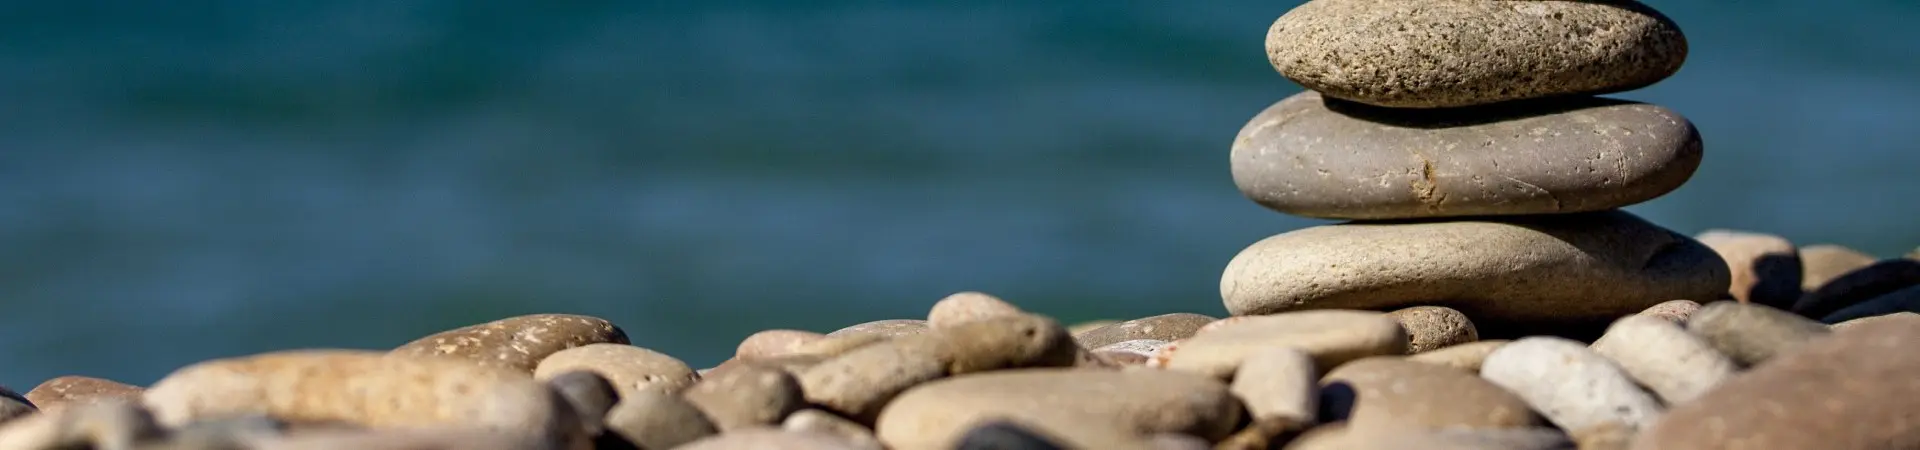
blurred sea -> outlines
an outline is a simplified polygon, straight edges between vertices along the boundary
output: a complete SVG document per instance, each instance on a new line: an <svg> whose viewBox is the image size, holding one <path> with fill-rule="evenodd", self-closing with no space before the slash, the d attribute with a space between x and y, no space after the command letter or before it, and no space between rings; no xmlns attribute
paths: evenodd
<svg viewBox="0 0 1920 450"><path fill-rule="evenodd" d="M1261 108L1299 90L1268 67L1261 46L1268 24L1299 1L1056 1L963 5L931 1L579 1L546 3L469 0L65 1L0 0L0 383L25 391L47 377L78 373L145 385L191 361L297 347L387 348L439 330L525 313L570 311L613 319L640 344L706 367L722 360L741 336L776 326L824 331L874 319L923 317L930 303L954 291L982 290L1069 321L1186 311L1221 315L1219 272L1238 249L1268 235L1321 222L1274 214L1240 197L1225 161L1234 133ZM1920 3L1909 1L1662 0L1650 2L1684 26L1693 50L1683 71L1663 84L1615 97L1661 103L1691 117L1707 139L1707 161L1684 189L1629 210L1687 234L1719 226L1773 232L1803 243L1837 243L1891 257L1920 243L1920 35Z"/></svg>

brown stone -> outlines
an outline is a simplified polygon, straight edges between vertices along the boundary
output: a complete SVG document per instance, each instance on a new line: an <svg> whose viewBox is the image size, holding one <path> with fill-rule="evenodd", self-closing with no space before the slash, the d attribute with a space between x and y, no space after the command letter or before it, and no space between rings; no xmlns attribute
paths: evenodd
<svg viewBox="0 0 1920 450"><path fill-rule="evenodd" d="M880 450L884 448L874 435L871 429L857 423L821 410L807 409L790 414L780 425L783 430L798 432L814 432L833 435L849 443L849 450Z"/></svg>
<svg viewBox="0 0 1920 450"><path fill-rule="evenodd" d="M1321 379L1322 408L1335 414L1325 420L1345 420L1352 429L1424 428L1429 429L1460 428L1523 428L1541 425L1528 403L1513 394L1470 373L1437 365L1414 362L1394 357L1376 357L1353 361L1334 369Z"/></svg>
<svg viewBox="0 0 1920 450"><path fill-rule="evenodd" d="M1793 304L1791 311L1811 318L1823 318L1848 307L1916 285L1920 285L1920 261L1900 258L1884 260L1848 273L1830 281L1819 288L1802 296Z"/></svg>
<svg viewBox="0 0 1920 450"><path fill-rule="evenodd" d="M1720 301L1703 306L1686 324L1687 330L1703 338L1717 350L1743 366L1755 365L1781 354L1787 353L1796 347L1830 333L1829 328L1818 322L1784 311L1762 305Z"/></svg>
<svg viewBox="0 0 1920 450"><path fill-rule="evenodd" d="M1408 345L1405 330L1393 319L1380 312L1344 310L1316 310L1253 317L1201 333L1162 348L1148 365L1179 371L1189 371L1224 379L1231 377L1248 355L1276 347L1293 347L1312 356L1318 368L1334 368L1347 361L1370 356L1405 354Z"/></svg>
<svg viewBox="0 0 1920 450"><path fill-rule="evenodd" d="M394 354L408 356L455 356L485 365L512 368L531 373L540 361L553 353L570 348L597 343L628 344L628 338L622 329L603 319L589 316L565 314L537 314L514 317L445 331L414 340L393 350Z"/></svg>
<svg viewBox="0 0 1920 450"><path fill-rule="evenodd" d="M781 329L774 329L761 331L748 336L739 343L736 349L735 358L752 358L780 356L792 353L796 349L806 344L825 338L825 335L808 331Z"/></svg>
<svg viewBox="0 0 1920 450"><path fill-rule="evenodd" d="M1389 313L1406 331L1409 337L1409 353L1415 354L1436 349L1472 342L1478 340L1478 331L1465 314L1451 308L1436 306L1416 306L1393 311Z"/></svg>
<svg viewBox="0 0 1920 450"><path fill-rule="evenodd" d="M768 427L769 428L751 428L710 436L674 449L676 450L758 450L769 449L792 450L848 450L849 443L840 437L828 433L808 431L794 431Z"/></svg>
<svg viewBox="0 0 1920 450"><path fill-rule="evenodd" d="M535 435L469 427L446 426L442 427L312 432L249 440L244 448L251 450L333 450L342 449L365 450L566 450L571 449L584 450L584 447L571 447L567 444L552 442Z"/></svg>
<svg viewBox="0 0 1920 450"><path fill-rule="evenodd" d="M859 333L876 335L890 338L903 336L923 334L929 331L930 327L925 320L901 319L888 319L857 324L829 333L828 336L839 336Z"/></svg>
<svg viewBox="0 0 1920 450"><path fill-rule="evenodd" d="M1167 432L1190 434L1212 441L1226 437L1242 416L1241 404L1228 392L1227 386L1207 377L1170 371L1097 371L1066 369L1024 369L989 372L935 381L907 391L884 410L875 429L881 441L896 449L950 448L966 431L983 422L996 419L1014 420L1061 439L1064 443L1111 442L1115 429L1144 434Z"/></svg>
<svg viewBox="0 0 1920 450"><path fill-rule="evenodd" d="M1696 400L1676 406L1663 418L1641 433L1632 448L1639 450L1683 449L1690 450L1731 449L1920 449L1920 401L1920 383L1913 382L1920 371L1920 352L1913 351L1913 345L1920 342L1920 318L1869 323L1806 344L1726 382Z"/></svg>
<svg viewBox="0 0 1920 450"><path fill-rule="evenodd" d="M1091 348L1098 348L1121 342L1145 339L1164 341L1173 341L1190 337L1201 327L1218 319L1204 315L1188 313L1171 313L1120 322L1074 335L1076 339L1081 345Z"/></svg>
<svg viewBox="0 0 1920 450"><path fill-rule="evenodd" d="M1803 268L1797 248L1788 240L1780 236L1736 230L1712 229L1699 234L1694 238L1716 251L1729 266L1731 282L1728 293L1737 301L1762 304L1781 309L1790 308L1801 294Z"/></svg>
<svg viewBox="0 0 1920 450"><path fill-rule="evenodd" d="M777 425L788 415L806 406L806 402L800 386L794 376L782 370L759 367L747 367L729 372L722 376L703 380L684 392L683 397L704 412L722 432L747 428Z"/></svg>
<svg viewBox="0 0 1920 450"><path fill-rule="evenodd" d="M626 344L598 343L571 348L554 353L540 362L533 374L536 379L546 380L567 372L583 370L593 372L607 379L624 398L642 390L656 390L676 394L700 379L693 369L679 359L647 349Z"/></svg>
<svg viewBox="0 0 1920 450"><path fill-rule="evenodd" d="M138 398L145 389L105 379L81 376L62 376L45 381L27 393L25 397L41 409L52 409L62 407L70 403L93 402L108 398Z"/></svg>
<svg viewBox="0 0 1920 450"><path fill-rule="evenodd" d="M634 396L622 399L607 415L606 427L618 440L641 449L671 449L719 433L718 429L702 411L678 395L668 394L656 391L642 391Z"/></svg>

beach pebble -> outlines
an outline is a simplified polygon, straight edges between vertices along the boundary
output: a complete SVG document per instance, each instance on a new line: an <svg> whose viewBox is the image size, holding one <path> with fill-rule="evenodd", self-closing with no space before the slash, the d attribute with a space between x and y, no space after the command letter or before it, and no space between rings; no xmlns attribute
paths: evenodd
<svg viewBox="0 0 1920 450"><path fill-rule="evenodd" d="M1464 314L1451 308L1436 306L1417 306L1389 312L1389 315L1399 322L1409 336L1409 353L1415 354L1441 348L1472 342L1478 340L1478 332L1468 317Z"/></svg>
<svg viewBox="0 0 1920 450"><path fill-rule="evenodd" d="M1120 322L1119 320L1103 319L1076 323L1068 327L1069 333L1073 335L1077 338L1082 334L1089 331L1100 328Z"/></svg>
<svg viewBox="0 0 1920 450"><path fill-rule="evenodd" d="M525 433L561 440L572 439L584 430L565 399L518 369L476 364L460 358L398 356L369 351L316 349L283 351L205 361L177 369L144 392L143 401L159 422L172 427L198 419L257 413L295 422L339 421L373 427L462 425Z"/></svg>
<svg viewBox="0 0 1920 450"><path fill-rule="evenodd" d="M790 374L782 370L760 367L748 367L730 371L719 377L705 379L694 385L683 394L683 398L703 411L722 432L752 427L778 425L787 415L806 407L806 401L798 381Z"/></svg>
<svg viewBox="0 0 1920 450"><path fill-rule="evenodd" d="M1683 325L1702 307L1699 303L1689 300L1671 300L1657 304L1638 313L1638 315L1654 317L1677 324Z"/></svg>
<svg viewBox="0 0 1920 450"><path fill-rule="evenodd" d="M839 356L858 348L888 340L890 338L877 334L853 333L836 336L830 336L800 345L795 348L787 355L781 356L815 356L824 359Z"/></svg>
<svg viewBox="0 0 1920 450"><path fill-rule="evenodd" d="M968 291L952 294L935 303L929 312L927 319L927 325L932 328L942 328L974 320L992 317L1024 314L1021 309L997 297L985 293Z"/></svg>
<svg viewBox="0 0 1920 450"><path fill-rule="evenodd" d="M164 432L149 412L130 399L110 398L95 402L79 404L40 414L31 414L0 424L0 449L54 450L59 449L130 449L136 443L159 438Z"/></svg>
<svg viewBox="0 0 1920 450"><path fill-rule="evenodd" d="M1164 341L1172 341L1191 337L1201 327L1218 319L1206 315L1187 313L1170 313L1125 321L1074 335L1080 344L1089 348L1098 348L1121 342L1146 339Z"/></svg>
<svg viewBox="0 0 1920 450"><path fill-rule="evenodd" d="M1799 347L1724 383L1694 401L1676 406L1665 418L1640 434L1633 447L1637 450L1774 449L1920 449L1920 403L1920 385L1914 375L1920 372L1920 354L1912 346L1920 340L1920 318L1906 318L1859 325L1852 329Z"/></svg>
<svg viewBox="0 0 1920 450"><path fill-rule="evenodd" d="M948 448L972 427L991 419L1013 420L1077 448L1093 448L1075 443L1111 442L1117 429L1139 434L1166 432L1190 434L1211 441L1227 436L1243 416L1240 402L1229 393L1227 386L1211 378L1173 371L1099 371L1038 368L989 372L949 378L920 385L899 396L880 416L875 430L882 442L896 449Z"/></svg>
<svg viewBox="0 0 1920 450"><path fill-rule="evenodd" d="M863 323L850 326L831 332L827 336L839 336L851 334L870 334L888 338L921 334L926 333L930 328L926 320L902 319L889 319Z"/></svg>
<svg viewBox="0 0 1920 450"><path fill-rule="evenodd" d="M1835 332L1838 332L1869 323L1892 320L1911 320L1915 318L1920 318L1920 313L1910 312L1898 312L1891 314L1859 318L1833 324L1829 328Z"/></svg>
<svg viewBox="0 0 1920 450"><path fill-rule="evenodd" d="M1404 450L1409 449L1432 450L1575 450L1575 444L1563 433L1558 430L1542 427L1513 429L1506 428L1453 429L1437 430L1416 428L1348 430L1345 425L1331 424L1313 429L1287 445L1285 450Z"/></svg>
<svg viewBox="0 0 1920 450"><path fill-rule="evenodd" d="M1669 321L1649 316L1635 315L1624 317L1613 323L1602 337L1589 346L1593 351L1614 361L1628 375L1670 405L1690 401L1737 374L1739 366L1700 337Z"/></svg>
<svg viewBox="0 0 1920 450"><path fill-rule="evenodd" d="M1229 387L1232 394L1240 400L1251 417L1256 421L1278 419L1297 424L1310 424L1316 422L1319 400L1318 371L1311 356L1297 348L1277 347L1251 352L1237 370Z"/></svg>
<svg viewBox="0 0 1920 450"><path fill-rule="evenodd" d="M259 440L271 440L285 435L290 428L289 424L262 414L249 414L218 419L195 421L167 433L160 440L141 445L138 450L253 450ZM352 428L333 428L329 430L343 430ZM301 432L313 431L308 429Z"/></svg>
<svg viewBox="0 0 1920 450"><path fill-rule="evenodd" d="M1080 360L1080 349L1060 324L1043 316L1022 314L966 322L925 334L899 337L883 343L866 346L809 368L800 374L799 381L809 402L862 423L869 423L885 404L902 391L921 383L947 376L1020 367L1071 367Z"/></svg>
<svg viewBox="0 0 1920 450"><path fill-rule="evenodd" d="M442 427L362 430L338 430L292 434L249 440L244 448L252 450L455 450L566 450L579 448L544 440L538 436L490 429L454 426Z"/></svg>
<svg viewBox="0 0 1920 450"><path fill-rule="evenodd" d="M4 386L0 386L0 423L4 423L21 417L36 413L40 410L35 403L28 398Z"/></svg>
<svg viewBox="0 0 1920 450"><path fill-rule="evenodd" d="M1094 349L1093 353L1122 366L1144 365L1170 343L1166 341L1147 339L1139 339L1120 342Z"/></svg>
<svg viewBox="0 0 1920 450"><path fill-rule="evenodd" d="M1253 317L1203 333L1165 347L1155 356L1150 365L1178 371L1187 371L1224 379L1231 377L1247 356L1263 350L1279 347L1295 348L1313 357L1317 368L1331 369L1347 361L1370 356L1405 354L1408 346L1406 331L1388 315L1379 312L1346 310L1315 310Z"/></svg>
<svg viewBox="0 0 1920 450"><path fill-rule="evenodd" d="M1399 0L1385 3L1369 0L1315 0L1292 9L1272 24L1264 41L1269 61L1280 74L1306 88L1340 98L1387 107L1410 108L1458 107L1516 100L1628 91L1653 84L1677 72L1688 54L1687 40L1677 25L1654 9L1630 0L1599 2L1546 2L1515 0Z"/></svg>
<svg viewBox="0 0 1920 450"><path fill-rule="evenodd" d="M622 441L640 449L666 449L677 448L687 443L719 433L718 429L700 409L679 396L655 391L642 391L633 396L624 398L607 414L605 427Z"/></svg>
<svg viewBox="0 0 1920 450"><path fill-rule="evenodd" d="M924 345L914 345L903 341L867 346L809 368L800 373L798 379L805 397L812 404L869 425L883 407L896 396L909 388L947 375L946 364L936 352Z"/></svg>
<svg viewBox="0 0 1920 450"><path fill-rule="evenodd" d="M780 426L784 430L800 432L814 432L833 435L847 442L851 450L880 450L884 448L869 428L831 413L815 409L805 409L787 416Z"/></svg>
<svg viewBox="0 0 1920 450"><path fill-rule="evenodd" d="M930 346L946 365L947 375L956 375L993 370L1028 367L1066 367L1075 365L1082 350L1062 325L1047 316L1019 314L970 321L942 328L931 334L923 337L900 340L910 346Z"/></svg>
<svg viewBox="0 0 1920 450"><path fill-rule="evenodd" d="M1878 259L1872 256L1844 246L1829 244L1818 244L1801 247L1798 251L1803 265L1802 284L1803 291L1814 291L1832 280L1855 270L1874 264Z"/></svg>
<svg viewBox="0 0 1920 450"><path fill-rule="evenodd" d="M88 403L110 398L138 398L144 389L140 387L99 378L80 376L60 376L43 382L25 394L25 398L42 410L50 410L77 403Z"/></svg>
<svg viewBox="0 0 1920 450"><path fill-rule="evenodd" d="M1907 288L1864 301L1849 307L1839 310L1822 318L1821 323L1836 324L1848 321L1890 314L1920 312L1920 283Z"/></svg>
<svg viewBox="0 0 1920 450"><path fill-rule="evenodd" d="M1675 298L1718 298L1729 284L1726 264L1706 246L1624 212L1604 212L1436 222L1354 223L1310 227L1267 238L1247 248L1227 263L1220 289L1227 309L1237 315L1259 315L1306 309L1389 309L1446 299L1445 305L1469 315L1484 332L1488 321L1532 322L1611 320Z"/></svg>
<svg viewBox="0 0 1920 450"><path fill-rule="evenodd" d="M1505 345L1488 356L1480 372L1483 378L1516 394L1552 423L1578 440L1585 434L1637 430L1659 418L1663 408L1652 396L1642 390L1612 361L1590 350L1584 343L1555 337L1527 337Z"/></svg>
<svg viewBox="0 0 1920 450"><path fill-rule="evenodd" d="M1245 123L1233 144L1230 155L1232 179L1245 197L1265 207L1291 215L1329 219L1397 219L1566 213L1600 211L1641 203L1677 189L1691 177L1702 159L1702 141L1696 129L1681 115L1657 105L1599 98L1571 99L1543 105L1482 107L1469 110L1416 110L1384 109L1325 99L1318 92L1305 91L1275 103Z"/></svg>
<svg viewBox="0 0 1920 450"><path fill-rule="evenodd" d="M742 358L746 359L781 356L792 353L801 346L823 339L825 335L807 331L783 329L773 329L760 331L748 336L738 344L735 351L734 358Z"/></svg>
<svg viewBox="0 0 1920 450"><path fill-rule="evenodd" d="M1791 307L1791 311L1807 317L1822 318L1857 304L1913 286L1920 285L1920 261L1901 258L1884 260L1845 274L1800 297Z"/></svg>
<svg viewBox="0 0 1920 450"><path fill-rule="evenodd" d="M511 368L531 373L541 360L552 354L569 348L598 343L628 344L628 338L623 330L606 320L589 316L565 314L536 314L513 317L436 333L405 344L393 350L393 354L405 356L449 356L461 358L484 365Z"/></svg>
<svg viewBox="0 0 1920 450"><path fill-rule="evenodd" d="M563 373L546 380L548 387L558 394L570 405L589 436L595 436L602 433L606 415L620 400L620 395L610 381L594 372L581 370Z"/></svg>
<svg viewBox="0 0 1920 450"><path fill-rule="evenodd" d="M698 381L699 377L692 368L677 358L644 348L626 344L596 343L572 348L556 352L539 363L533 377L543 380L571 371L591 371L607 379L622 396L629 396L640 390L657 390L670 393L677 393Z"/></svg>
<svg viewBox="0 0 1920 450"><path fill-rule="evenodd" d="M1441 429L1450 428L1525 428L1540 425L1528 403L1514 394L1471 373L1436 365L1419 363L1393 357L1376 357L1352 361L1329 372L1320 380L1321 409L1329 414L1327 421L1344 421L1350 430L1367 430L1405 428Z"/></svg>
<svg viewBox="0 0 1920 450"><path fill-rule="evenodd" d="M1729 266L1731 276L1728 294L1738 301L1761 304L1782 309L1790 308L1801 295L1803 269L1798 250L1791 242L1781 236L1737 230L1711 229L1694 236L1697 240L1716 251Z"/></svg>
<svg viewBox="0 0 1920 450"><path fill-rule="evenodd" d="M1451 346L1408 356L1409 361L1438 365L1461 370L1472 373L1478 373L1486 357L1498 348L1512 342L1508 340L1484 340Z"/></svg>
<svg viewBox="0 0 1920 450"><path fill-rule="evenodd" d="M1828 326L1791 313L1766 306L1726 301L1718 301L1703 306L1687 323L1687 330L1701 337L1721 353L1742 366L1752 366L1806 342L1830 334Z"/></svg>
<svg viewBox="0 0 1920 450"><path fill-rule="evenodd" d="M1063 450L1066 449L1053 438L1032 430L1013 422L1001 420L996 420L982 423L966 431L955 446L955 450Z"/></svg>
<svg viewBox="0 0 1920 450"><path fill-rule="evenodd" d="M710 436L674 449L679 450L765 450L769 449L790 450L848 450L848 443L835 435L819 432L793 431L776 428L750 428Z"/></svg>

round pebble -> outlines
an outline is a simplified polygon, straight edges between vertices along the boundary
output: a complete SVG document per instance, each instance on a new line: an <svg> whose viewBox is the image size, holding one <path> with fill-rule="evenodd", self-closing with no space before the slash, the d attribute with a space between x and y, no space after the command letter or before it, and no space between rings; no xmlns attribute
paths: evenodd
<svg viewBox="0 0 1920 450"><path fill-rule="evenodd" d="M677 393L698 381L699 377L690 366L671 356L644 348L626 344L599 343L586 345L557 352L540 362L534 373L535 378L545 380L572 371L591 371L605 378L612 383L621 396L630 396L641 390L657 390L670 393Z"/></svg>
<svg viewBox="0 0 1920 450"><path fill-rule="evenodd" d="M1577 439L1590 432L1607 432L1609 428L1639 429L1659 418L1663 408L1653 397L1639 388L1616 364L1576 341L1551 337L1528 337L1509 343L1489 355L1479 372L1483 378L1516 394L1548 420Z"/></svg>
<svg viewBox="0 0 1920 450"><path fill-rule="evenodd" d="M997 297L985 293L968 291L953 294L935 303L928 314L927 325L933 328L943 328L965 322L992 317L1015 315L1024 313L1021 309Z"/></svg>
<svg viewBox="0 0 1920 450"><path fill-rule="evenodd" d="M590 316L563 314L537 314L508 318L436 333L413 341L394 349L391 353L404 356L449 356L465 359L485 365L512 368L531 373L541 360L554 353L570 348L597 343L625 344L630 342L623 330L606 320Z"/></svg>
<svg viewBox="0 0 1920 450"><path fill-rule="evenodd" d="M606 428L626 443L641 449L671 449L719 433L718 429L699 408L679 396L655 391L641 391L633 396L623 398L607 415Z"/></svg>
<svg viewBox="0 0 1920 450"><path fill-rule="evenodd" d="M1816 290L1808 292L1797 300L1790 310L1806 317L1823 318L1848 307L1916 285L1920 285L1920 261L1901 258L1884 260L1848 273L1830 281Z"/></svg>
<svg viewBox="0 0 1920 450"><path fill-rule="evenodd" d="M547 380L548 386L556 392L572 406L577 416L589 435L601 434L606 415L619 400L620 395L610 381L594 372L581 370L562 373Z"/></svg>
<svg viewBox="0 0 1920 450"><path fill-rule="evenodd" d="M869 428L841 417L816 409L806 409L791 414L781 423L781 428L788 431L813 432L833 435L847 442L851 450L880 450L884 448Z"/></svg>
<svg viewBox="0 0 1920 450"><path fill-rule="evenodd" d="M750 428L707 437L680 447L675 447L675 450L759 450L770 449L793 450L847 450L848 443L834 435L817 432L792 431L775 428Z"/></svg>
<svg viewBox="0 0 1920 450"><path fill-rule="evenodd" d="M705 379L694 385L683 394L684 398L704 412L722 432L752 427L777 425L788 415L805 407L806 402L799 383L792 375L782 370L752 366L727 372L723 376Z"/></svg>
<svg viewBox="0 0 1920 450"><path fill-rule="evenodd" d="M1737 364L1714 348L1703 339L1666 320L1649 316L1635 315L1624 317L1612 324L1604 335L1589 346L1593 351L1614 361L1632 378L1656 394L1669 405L1690 401L1737 374Z"/></svg>
<svg viewBox="0 0 1920 450"><path fill-rule="evenodd" d="M1389 313L1406 331L1409 337L1409 353L1415 354L1441 348L1472 342L1478 340L1478 333L1470 319L1464 314L1451 308L1436 306L1418 306L1393 311Z"/></svg>

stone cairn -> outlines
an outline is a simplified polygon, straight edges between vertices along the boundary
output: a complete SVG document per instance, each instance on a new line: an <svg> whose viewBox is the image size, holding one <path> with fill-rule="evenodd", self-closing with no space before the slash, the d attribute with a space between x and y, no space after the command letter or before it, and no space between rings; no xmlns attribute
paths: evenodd
<svg viewBox="0 0 1920 450"><path fill-rule="evenodd" d="M775 328L746 336L729 360L704 370L634 343L608 319L568 314L532 314L443 331L385 350L297 349L189 363L146 388L82 375L50 379L22 395L0 387L0 450L627 450L1344 449L1348 450L1741 449L1920 449L1920 353L1906 347L1920 342L1920 254L1884 260L1836 245L1797 246L1778 236L1727 229L1684 237L1617 209L1663 195L1687 181L1701 160L1701 137L1683 117L1655 105L1593 97L1647 86L1676 72L1686 53L1685 39L1670 19L1629 0L1313 0L1277 19L1266 40L1270 60L1281 74L1311 89L1268 107L1245 126L1232 146L1232 176L1247 198L1283 213L1350 221L1284 233L1255 243L1229 262L1220 284L1228 318L1181 312L1071 326L981 292L962 292L934 302L925 318L870 321L827 333Z"/></svg>

